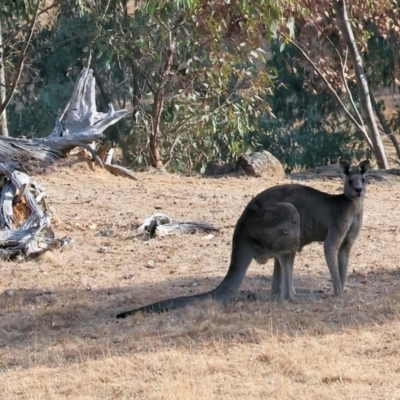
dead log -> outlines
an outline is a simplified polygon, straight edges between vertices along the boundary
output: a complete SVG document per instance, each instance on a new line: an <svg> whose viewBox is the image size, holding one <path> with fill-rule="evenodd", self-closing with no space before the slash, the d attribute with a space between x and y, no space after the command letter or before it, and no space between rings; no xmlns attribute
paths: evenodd
<svg viewBox="0 0 400 400"><path fill-rule="evenodd" d="M25 258L31 258L39 255L55 247L63 247L71 242L71 238L56 239L51 224L52 212L46 201L46 194L43 188L36 183L34 179L21 171L15 170L6 164L0 162L0 185L1 189L0 202L0 257L3 259L9 259L17 256L21 256Z"/></svg>
<svg viewBox="0 0 400 400"><path fill-rule="evenodd" d="M107 162L106 168L116 174L135 178L131 172L122 167L110 165L110 159L105 157L109 148L104 148L99 157L96 153L93 144L102 137L103 131L127 115L131 111L125 110L115 111L110 103L108 113L97 112L95 97L95 81L91 69L84 69L78 76L71 98L61 116L56 121L54 129L47 137L31 139L0 137L0 258L8 259L18 256L29 258L39 255L55 247L63 247L72 241L68 238L56 239L51 224L52 212L46 201L46 193L32 178L24 172L34 165L46 166L58 159L66 157L71 150L77 147L83 148L90 152L99 165L104 166L103 161Z"/></svg>
<svg viewBox="0 0 400 400"><path fill-rule="evenodd" d="M82 147L90 152L99 165L103 165L101 160L90 145L100 139L107 128L126 116L131 112L125 109L116 111L110 103L108 113L104 113L96 111L95 88L95 80L91 69L84 68L78 77L70 100L61 116L56 121L54 129L47 137L29 139L0 137L0 163L8 163L11 167L25 170L33 162L38 162L43 165L47 165L58 159L66 157L71 150L77 147Z"/></svg>
<svg viewBox="0 0 400 400"><path fill-rule="evenodd" d="M126 177L131 179L138 180L132 172L126 168L122 166L114 164L110 164L106 163L104 165L105 170L106 169L115 175L120 176Z"/></svg>
<svg viewBox="0 0 400 400"><path fill-rule="evenodd" d="M24 172L34 165L47 166L57 159L65 158L71 150L77 147L83 148L90 152L99 165L103 166L104 157L108 149L101 151L100 158L95 152L93 144L102 137L103 131L127 115L131 111L125 110L115 111L111 103L107 113L97 112L95 97L95 81L91 69L83 69L78 77L70 100L61 116L56 121L54 129L47 137L31 139L0 137L0 258L8 259L18 256L29 258L39 255L55 247L63 247L72 241L68 238L56 239L51 224L52 212L46 201L46 193L31 177ZM107 169L117 174L136 178L129 171L117 166L107 165Z"/></svg>
<svg viewBox="0 0 400 400"><path fill-rule="evenodd" d="M193 234L199 232L217 232L220 230L207 222L203 222L189 221L185 222L177 221L173 221L168 215L161 213L156 213L146 218L142 225L138 227L137 232L145 240L159 236L163 236L187 233Z"/></svg>

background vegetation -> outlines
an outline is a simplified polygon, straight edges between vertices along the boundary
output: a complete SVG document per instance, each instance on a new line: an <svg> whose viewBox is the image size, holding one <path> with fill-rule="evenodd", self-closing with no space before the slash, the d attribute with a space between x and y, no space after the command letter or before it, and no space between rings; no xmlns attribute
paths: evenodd
<svg viewBox="0 0 400 400"><path fill-rule="evenodd" d="M134 108L133 115L111 128L107 134L122 150L124 164L130 167L150 164L156 167L182 171L202 171L209 160L217 157L230 161L246 150L267 149L279 158L288 171L298 168L309 168L336 161L343 156L356 159L378 153L375 145L368 142L368 133L363 132L365 115L355 67L337 20L333 1L239 0L225 1L197 0L155 1L98 0L6 0L0 11L0 93L0 110L3 135L33 137L47 135L69 99L76 76L85 65L93 68L100 94L98 108L106 111L109 101L116 107ZM369 2L359 0L346 7L371 92L385 93L392 97L390 114L385 113L385 100L372 98L376 120L395 145L400 116L396 101L399 53L398 2L386 0ZM377 157L379 166L387 165Z"/></svg>

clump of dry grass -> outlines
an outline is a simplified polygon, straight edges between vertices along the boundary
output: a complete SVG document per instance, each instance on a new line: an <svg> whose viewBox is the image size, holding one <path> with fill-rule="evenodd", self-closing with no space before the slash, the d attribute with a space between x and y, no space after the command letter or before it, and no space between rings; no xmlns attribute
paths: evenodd
<svg viewBox="0 0 400 400"><path fill-rule="evenodd" d="M342 298L301 299L295 304L270 302L269 294L272 267L252 264L242 289L236 300L225 306L209 301L161 315L137 315L121 321L112 317L119 310L149 303L158 299L204 291L216 286L226 273L234 224L251 196L270 186L283 182L232 178L214 180L142 174L140 183L115 177L97 168L93 171L85 164L68 165L64 160L49 174L37 178L46 187L57 214L59 235L67 234L75 239L74 246L61 253L56 251L28 263L4 263L0 265L0 387L1 398L90 399L108 398L169 399L247 399L336 398L357 399L396 398L400 396L396 383L400 368L399 290L400 214L397 206L399 197L397 185L375 184L368 186L364 226L351 257L347 290ZM205 220L220 228L220 232L211 240L203 240L202 234L161 238L144 242L135 238L134 229L147 216L154 212L154 206L176 219ZM299 286L330 289L330 281L321 245L313 244L302 251L295 261L295 279ZM312 182L312 186L333 193L341 191L340 181ZM155 268L147 268L151 259Z"/></svg>

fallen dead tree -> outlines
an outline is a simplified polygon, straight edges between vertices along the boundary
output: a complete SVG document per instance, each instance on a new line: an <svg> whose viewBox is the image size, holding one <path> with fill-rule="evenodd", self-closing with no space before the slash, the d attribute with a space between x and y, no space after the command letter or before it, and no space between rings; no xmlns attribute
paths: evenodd
<svg viewBox="0 0 400 400"><path fill-rule="evenodd" d="M95 92L95 81L91 69L83 69L77 79L71 98L62 114L56 121L54 129L47 137L27 139L21 138L0 138L0 258L7 259L19 256L30 259L56 247L62 247L71 242L69 238L56 239L51 223L52 212L46 201L46 194L43 188L38 185L33 178L25 173L37 166L45 167L58 159L65 158L73 148L80 147L86 149L97 163L115 174L135 178L130 171L122 167L111 164L112 149L103 147L100 152L96 153L94 143L99 140L106 129L127 115L131 111L125 110L115 111L110 103L108 113L101 113L96 110Z"/></svg>
<svg viewBox="0 0 400 400"><path fill-rule="evenodd" d="M21 171L15 170L6 164L0 162L0 186L1 190L0 199L0 257L3 259L9 259L17 256L21 256L25 258L32 258L41 254L53 248L60 248L70 243L71 239L67 238L57 239L51 226L51 222L52 212L46 201L46 194L43 188L35 182L35 180Z"/></svg>
<svg viewBox="0 0 400 400"><path fill-rule="evenodd" d="M158 237L170 235L188 233L193 234L199 232L216 232L219 230L207 222L201 222L189 221L187 222L173 221L168 215L160 213L155 213L145 219L142 225L138 227L137 231L139 235L142 235L143 239L147 240L158 236Z"/></svg>
<svg viewBox="0 0 400 400"><path fill-rule="evenodd" d="M95 91L95 81L91 69L84 68L78 77L70 100L61 116L56 121L54 129L47 137L27 139L21 138L0 138L0 162L5 163L14 168L26 170L34 164L38 163L45 166L58 159L65 158L72 149L79 147L88 150L99 165L104 166L103 161L96 153L93 144L102 137L103 132L110 126L114 124L131 112L126 109L115 111L111 103L107 113L98 112L96 108ZM127 170L118 166L113 166L107 169L114 173L132 178L132 174ZM112 165L110 161L107 165Z"/></svg>

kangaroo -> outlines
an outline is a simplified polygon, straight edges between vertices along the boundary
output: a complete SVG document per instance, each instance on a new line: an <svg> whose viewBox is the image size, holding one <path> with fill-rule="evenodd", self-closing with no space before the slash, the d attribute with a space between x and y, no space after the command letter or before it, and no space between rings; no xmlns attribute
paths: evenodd
<svg viewBox="0 0 400 400"><path fill-rule="evenodd" d="M238 221L233 234L231 260L227 275L217 288L205 293L169 299L118 314L116 318L124 318L138 312L162 312L186 306L202 299L211 298L225 303L237 292L243 281L249 265L254 258L259 263L266 263L268 259L274 258L274 265L272 281L272 295L281 299L295 301L296 292L293 281L293 266L296 253L301 251L303 247L313 242L324 242L324 251L326 260L333 283L334 295L341 296L346 280L348 263L351 249L361 228L365 193L365 174L370 168L369 160L364 160L357 166L351 167L349 163L342 161L340 165L345 177L343 194L333 195L299 184L289 184L270 188L257 195L249 202Z"/></svg>

